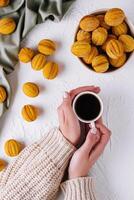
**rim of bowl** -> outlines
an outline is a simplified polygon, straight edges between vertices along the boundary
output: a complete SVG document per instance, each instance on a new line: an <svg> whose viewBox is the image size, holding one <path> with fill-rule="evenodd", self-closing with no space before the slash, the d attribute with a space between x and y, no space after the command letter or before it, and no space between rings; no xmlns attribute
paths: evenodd
<svg viewBox="0 0 134 200"><path fill-rule="evenodd" d="M112 73L118 71L123 69L121 68L124 68L129 60L130 60L134 52L133 51L131 52L130 53L125 63L120 67L118 67L109 71L107 71L103 73L99 73L95 71L95 70L88 66L89 65L83 62L85 61L82 61L82 58L77 57L80 62L89 70L95 73L99 74ZM92 15L97 15L106 13L110 8L108 9L105 8L103 9L96 10L92 12L87 15L83 16L80 20L80 22L82 18L83 19L85 17ZM131 22L126 16L124 21L126 22L126 23L129 29L132 36L134 36L134 26L132 22ZM79 24L76 29L74 40L74 42L77 41L76 38L79 28L80 30Z"/></svg>

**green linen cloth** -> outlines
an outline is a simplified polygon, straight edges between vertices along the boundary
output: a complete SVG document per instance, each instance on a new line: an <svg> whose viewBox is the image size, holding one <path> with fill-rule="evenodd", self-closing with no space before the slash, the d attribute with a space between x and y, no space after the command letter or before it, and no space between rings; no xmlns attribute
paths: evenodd
<svg viewBox="0 0 134 200"><path fill-rule="evenodd" d="M10 86L5 75L11 73L14 69L15 65L18 61L17 57L20 45L20 43L31 29L37 24L44 22L47 19L56 20L56 21L60 20L63 15L67 10L71 4L74 0L20 0L10 0L10 5L6 7L2 8L0 8L0 18L7 17L11 17L15 19L17 26L17 27L14 33L10 35L4 36L6 35L0 35L0 85L4 85L8 93L8 97L7 101L2 104L0 104L0 118L4 112L9 106L10 102L11 92Z"/></svg>

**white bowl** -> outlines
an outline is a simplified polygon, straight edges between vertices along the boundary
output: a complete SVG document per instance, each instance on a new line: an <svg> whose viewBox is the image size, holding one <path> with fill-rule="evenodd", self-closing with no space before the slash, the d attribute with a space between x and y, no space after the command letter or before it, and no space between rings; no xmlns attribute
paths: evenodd
<svg viewBox="0 0 134 200"><path fill-rule="evenodd" d="M126 62L125 62L123 66L118 68L114 67L110 67L110 69L104 73L114 72L121 69L122 67L126 66L127 62L130 60L133 53L134 52L129 52L131 53L128 53ZM83 18L87 16L94 15L96 15L105 14L108 9L101 9L94 11L90 13L88 14L90 15L85 15ZM126 16L125 21L128 26L130 32L133 37L134 35L134 26L130 20L129 20ZM79 61L87 68L90 70L91 70L96 73L90 64L87 64L82 60L83 59L78 57ZM74 41L76 41L76 39L77 33L80 28L79 25L76 30Z"/></svg>

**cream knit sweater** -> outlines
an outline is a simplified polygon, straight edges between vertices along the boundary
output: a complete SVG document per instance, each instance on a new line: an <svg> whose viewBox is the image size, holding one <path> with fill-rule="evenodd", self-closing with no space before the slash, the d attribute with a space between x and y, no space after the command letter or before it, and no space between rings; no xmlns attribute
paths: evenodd
<svg viewBox="0 0 134 200"><path fill-rule="evenodd" d="M52 130L39 141L25 148L20 154L15 161L10 164L4 171L0 173L0 200L54 200L57 192L59 189L60 184L69 161L75 150L75 147L71 144L65 139L57 128ZM66 181L61 184L61 187L65 195L65 200L96 200L93 187L93 182L92 178L86 177L84 178L80 178Z"/></svg>

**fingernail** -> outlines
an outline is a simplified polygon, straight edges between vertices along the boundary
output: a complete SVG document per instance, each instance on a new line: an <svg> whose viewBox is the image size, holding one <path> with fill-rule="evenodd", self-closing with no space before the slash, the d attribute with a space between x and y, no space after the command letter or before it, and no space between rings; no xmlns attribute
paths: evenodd
<svg viewBox="0 0 134 200"><path fill-rule="evenodd" d="M97 129L95 128L93 128L90 130L91 134L96 134L97 133Z"/></svg>
<svg viewBox="0 0 134 200"><path fill-rule="evenodd" d="M98 87L95 87L96 90L100 90L100 87L96 86Z"/></svg>
<svg viewBox="0 0 134 200"><path fill-rule="evenodd" d="M89 124L89 128L92 128L91 124Z"/></svg>
<svg viewBox="0 0 134 200"><path fill-rule="evenodd" d="M67 98L68 97L68 93L66 92L64 92L63 98Z"/></svg>

